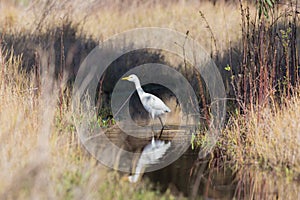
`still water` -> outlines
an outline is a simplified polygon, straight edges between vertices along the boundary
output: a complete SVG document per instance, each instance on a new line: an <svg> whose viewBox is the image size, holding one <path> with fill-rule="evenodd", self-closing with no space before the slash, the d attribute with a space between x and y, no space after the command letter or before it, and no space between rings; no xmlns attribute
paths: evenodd
<svg viewBox="0 0 300 200"><path fill-rule="evenodd" d="M173 163L166 167L162 169L152 172L147 173L143 176L148 178L155 184L159 187L161 192L165 192L169 188L174 195L182 195L186 197L192 197L197 199L203 197L213 199L231 199L233 196L235 188L235 184L233 184L233 176L231 171L222 167L212 166L209 167L209 165L213 165L209 159L205 160L197 160L198 154L197 149L193 150L190 147L180 158Z"/></svg>
<svg viewBox="0 0 300 200"><path fill-rule="evenodd" d="M144 174L141 174L142 179L149 179L157 189L164 193L168 188L174 196L180 196L191 197L195 199L201 198L224 199L232 199L236 187L233 181L234 177L229 169L225 169L222 165L215 162L216 159L212 159L208 158L199 160L198 155L199 149L191 150L190 144L186 149L175 159L162 168L160 167L149 170L152 166L150 165L147 166ZM126 134L121 130L117 128L113 128L106 132L105 136L107 136L114 145L114 149L110 145L104 144L103 136L98 135L91 140L87 140L86 145L91 153L93 153L95 157L102 158L109 153L109 155L104 162L110 163L115 169L130 173L136 166L145 146L151 144L151 134L146 134L143 138L141 133L138 137L131 136ZM185 141L189 144L190 142L187 132L184 130L181 131L177 129L168 129L163 132L162 136L159 140L163 141L167 144L171 140L171 148L167 151L166 155L162 156L159 161L162 162L168 159L168 154L175 150L183 150L177 146L181 147L182 141ZM115 150L116 147L121 150ZM134 154L129 154L134 151ZM171 154L172 157L176 154ZM157 141L159 138L155 137Z"/></svg>

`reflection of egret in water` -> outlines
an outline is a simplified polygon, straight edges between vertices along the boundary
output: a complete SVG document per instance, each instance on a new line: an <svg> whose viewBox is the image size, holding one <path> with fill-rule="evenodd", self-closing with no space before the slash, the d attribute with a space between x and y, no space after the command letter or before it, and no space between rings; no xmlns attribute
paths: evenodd
<svg viewBox="0 0 300 200"><path fill-rule="evenodd" d="M154 95L149 93L144 92L140 84L139 78L136 75L132 74L130 76L122 78L122 80L127 80L134 83L139 97L143 106L150 114L153 120L157 116L162 126L160 136L162 132L164 128L164 126L162 120L160 117L162 114L166 113L171 112L171 111L168 106L166 106L164 102L160 99Z"/></svg>
<svg viewBox="0 0 300 200"><path fill-rule="evenodd" d="M159 140L155 140L153 136L151 142L151 143L145 146L137 163L135 171L132 175L128 177L128 180L133 183L137 182L143 171L146 167L152 164L156 164L160 161L158 160L163 157L163 156L170 147L171 146L171 142L166 143L163 141Z"/></svg>

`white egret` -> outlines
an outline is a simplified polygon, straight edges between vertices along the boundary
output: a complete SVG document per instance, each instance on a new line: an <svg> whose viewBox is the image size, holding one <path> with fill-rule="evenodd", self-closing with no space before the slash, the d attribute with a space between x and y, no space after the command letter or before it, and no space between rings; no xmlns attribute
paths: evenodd
<svg viewBox="0 0 300 200"><path fill-rule="evenodd" d="M171 112L171 110L167 107L163 101L154 95L149 93L144 92L144 91L141 87L139 79L135 74L132 74L127 77L122 78L122 80L126 80L134 83L138 94L140 99L143 106L150 114L153 120L154 119L157 117L158 117L162 126L161 132L161 134L164 128L164 127L161 117L159 116L165 113Z"/></svg>
<svg viewBox="0 0 300 200"><path fill-rule="evenodd" d="M145 146L145 147L143 150L136 166L135 172L130 176L128 178L129 182L134 183L138 181L142 173L145 168L146 167L151 164L155 164L158 163L159 159L162 158L166 151L170 148L171 144L171 142L166 143L163 141L159 140L155 140L153 136L152 138L152 142Z"/></svg>

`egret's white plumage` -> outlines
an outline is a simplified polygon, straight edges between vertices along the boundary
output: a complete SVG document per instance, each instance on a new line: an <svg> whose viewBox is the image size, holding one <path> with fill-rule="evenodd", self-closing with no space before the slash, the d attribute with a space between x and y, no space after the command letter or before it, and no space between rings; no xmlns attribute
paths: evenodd
<svg viewBox="0 0 300 200"><path fill-rule="evenodd" d="M159 160L171 146L171 142L166 143L160 140L155 140L153 136L151 142L143 150L136 166L135 172L130 176L128 178L129 181L134 183L137 182L144 168L151 164L156 164ZM122 78L122 80L127 80L134 83L139 97L143 106L150 114L153 119L158 117L160 121L162 126L163 131L164 126L160 117L161 114L167 113L171 111L165 104L161 99L152 94L146 93L141 87L139 79L136 75L132 74L127 77Z"/></svg>
<svg viewBox="0 0 300 200"><path fill-rule="evenodd" d="M171 110L167 107L163 101L154 95L149 93L144 92L144 91L141 87L139 79L135 74L131 74L130 76L122 78L122 80L127 80L134 83L140 99L144 107L150 114L152 118L153 119L157 117L158 117L161 123L162 127L164 127L161 119L160 116L161 115L165 113L171 112Z"/></svg>
<svg viewBox="0 0 300 200"><path fill-rule="evenodd" d="M136 167L134 174L128 177L129 182L135 183L136 182L137 182L140 176L143 172L142 172L144 168L151 164L155 164L158 163L159 159L163 157L163 156L170 147L171 146L171 142L166 143L163 141L159 140L155 140L153 136L152 139L152 141L146 146L145 147L142 152L137 164Z"/></svg>

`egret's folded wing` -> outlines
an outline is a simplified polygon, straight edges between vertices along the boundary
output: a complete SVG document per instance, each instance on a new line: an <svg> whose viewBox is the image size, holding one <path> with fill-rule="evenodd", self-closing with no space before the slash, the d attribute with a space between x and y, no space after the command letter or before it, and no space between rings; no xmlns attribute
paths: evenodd
<svg viewBox="0 0 300 200"><path fill-rule="evenodd" d="M160 99L154 95L147 93L146 92L142 99L142 101L143 105L147 107L151 107L153 109L157 110L161 110L170 112L170 110L161 99Z"/></svg>

